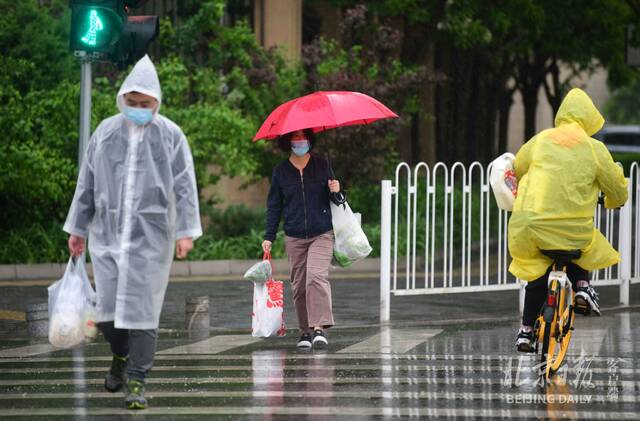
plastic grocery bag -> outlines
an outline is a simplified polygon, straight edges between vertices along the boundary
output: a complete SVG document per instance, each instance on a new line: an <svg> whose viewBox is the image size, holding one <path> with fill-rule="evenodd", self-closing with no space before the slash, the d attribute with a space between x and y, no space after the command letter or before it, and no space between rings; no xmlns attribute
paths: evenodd
<svg viewBox="0 0 640 421"><path fill-rule="evenodd" d="M284 287L283 282L274 280L271 276L266 282L258 281L254 283L253 311L252 316L252 336L255 337L285 336L286 332L284 317ZM264 259L271 267L271 254L265 253Z"/></svg>
<svg viewBox="0 0 640 421"><path fill-rule="evenodd" d="M270 254L265 253L264 259L260 262L256 263L247 270L244 275L244 279L255 282L266 282L272 278L272 266L270 260Z"/></svg>
<svg viewBox="0 0 640 421"><path fill-rule="evenodd" d="M498 207L503 210L512 211L514 202L517 195L517 191L518 185L516 176L513 167L514 155L510 153L505 153L493 161L489 177L491 187L493 191Z"/></svg>
<svg viewBox="0 0 640 421"><path fill-rule="evenodd" d="M372 249L364 232L357 218L347 203L339 206L331 202L332 221L335 240L334 243L334 260L339 266L344 267L351 265L354 262L362 259L366 257L371 253Z"/></svg>
<svg viewBox="0 0 640 421"><path fill-rule="evenodd" d="M49 334L49 340L52 345L62 348L71 348L94 339L97 335L95 303L96 303L96 295L89 281L84 262L84 255L76 259L70 258L63 277L48 288Z"/></svg>

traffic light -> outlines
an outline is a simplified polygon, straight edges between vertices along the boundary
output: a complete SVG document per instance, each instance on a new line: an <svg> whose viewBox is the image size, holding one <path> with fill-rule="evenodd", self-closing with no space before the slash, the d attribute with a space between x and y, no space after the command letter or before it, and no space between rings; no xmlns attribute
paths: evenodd
<svg viewBox="0 0 640 421"><path fill-rule="evenodd" d="M72 51L84 51L95 58L101 58L114 52L115 46L120 38L126 17L125 10L120 0L89 1L85 0L70 0L70 6L72 11L70 45Z"/></svg>
<svg viewBox="0 0 640 421"><path fill-rule="evenodd" d="M111 61L115 62L121 69L135 62L141 58L146 54L149 44L155 39L159 32L159 20L158 16L129 16L125 22L120 40L116 46L116 50L112 56Z"/></svg>
<svg viewBox="0 0 640 421"><path fill-rule="evenodd" d="M159 16L127 16L129 9L141 7L147 0L70 0L69 4L72 11L70 49L75 52L84 52L87 58L94 61L110 61L116 63L121 69L133 63L146 54L148 46L156 37L159 32Z"/></svg>

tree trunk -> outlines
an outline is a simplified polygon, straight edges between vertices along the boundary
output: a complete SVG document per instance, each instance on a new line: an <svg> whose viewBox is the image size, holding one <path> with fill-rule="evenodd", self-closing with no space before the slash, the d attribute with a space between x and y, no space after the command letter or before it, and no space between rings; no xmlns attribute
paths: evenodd
<svg viewBox="0 0 640 421"><path fill-rule="evenodd" d="M452 111L455 117L453 126L451 128L452 132L453 150L453 156L448 163L453 163L457 161L466 161L471 145L470 133L468 129L468 124L474 115L467 111L471 100L471 93L473 89L473 78L470 70L474 68L475 58L473 54L467 51L461 50L457 50L454 55L456 59L453 64L454 68L455 79L453 84L455 95L454 101L455 105Z"/></svg>
<svg viewBox="0 0 640 421"><path fill-rule="evenodd" d="M483 141L477 159L484 163L491 161L496 155L496 123L498 112L498 104L499 96L496 94L497 90L493 88L495 84L488 80L483 80L483 88L481 92L484 94L480 97L482 103L486 104L482 122L484 128L482 134Z"/></svg>
<svg viewBox="0 0 640 421"><path fill-rule="evenodd" d="M451 57L453 48L449 45L444 45L436 51L437 68L446 75L446 79L443 83L436 85L436 147L437 161L450 162L450 146L451 142L450 135L450 129L453 125L452 121L453 111L450 105L451 102L452 84L455 83L451 71Z"/></svg>
<svg viewBox="0 0 640 421"><path fill-rule="evenodd" d="M508 138L509 124L510 110L513 103L513 89L503 89L499 96L498 127L498 146L497 155L506 152L508 147Z"/></svg>
<svg viewBox="0 0 640 421"><path fill-rule="evenodd" d="M522 99L524 107L525 123L524 130L524 138L526 142L535 135L536 131L536 119L538 99L537 93L539 85L522 92Z"/></svg>
<svg viewBox="0 0 640 421"><path fill-rule="evenodd" d="M532 58L520 62L518 66L516 85L521 94L524 107L525 121L525 125L524 132L525 142L535 135L536 131L536 117L538 101L538 93L545 80L548 70L546 63L550 57L536 53Z"/></svg>
<svg viewBox="0 0 640 421"><path fill-rule="evenodd" d="M481 58L480 54L469 51L469 52L462 51L462 54L469 58L470 63L465 66L464 76L466 81L468 81L467 90L464 94L463 100L466 106L463 109L465 114L461 116L466 123L465 138L463 141L466 146L466 151L465 155L460 157L461 161L467 164L475 160L479 159L480 149L479 145L486 140L482 134L483 119L486 109L486 104L482 103L483 94L482 89L482 78L473 77L471 69L478 74L486 74Z"/></svg>
<svg viewBox="0 0 640 421"><path fill-rule="evenodd" d="M547 99L552 108L554 118L558 111L564 95L564 85L569 83L571 76L564 84L560 79L560 70L556 59L553 59L552 63L549 67L549 71L551 78L551 84L545 77L543 85Z"/></svg>
<svg viewBox="0 0 640 421"><path fill-rule="evenodd" d="M482 52L474 54L469 52L470 56L474 57L472 65L466 66L466 74L470 77L471 83L468 104L466 108L467 132L466 141L468 145L467 154L464 158L464 162L468 164L475 161L484 161L486 157L491 135L486 121L491 112L490 95L487 95L487 85L489 73L486 60ZM483 77L474 77L479 74L483 75Z"/></svg>
<svg viewBox="0 0 640 421"><path fill-rule="evenodd" d="M435 90L433 82L427 81L423 88L420 96L421 108L422 112L418 115L418 143L420 160L426 162L432 166L437 162L436 151L435 109ZM421 61L421 63L425 68L428 75L433 76L435 73L435 60L434 55L435 53L434 42L428 38L426 50Z"/></svg>

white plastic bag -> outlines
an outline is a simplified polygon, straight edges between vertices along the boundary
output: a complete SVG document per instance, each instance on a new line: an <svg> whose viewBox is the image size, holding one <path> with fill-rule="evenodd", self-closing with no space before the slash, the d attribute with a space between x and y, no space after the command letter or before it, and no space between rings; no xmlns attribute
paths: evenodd
<svg viewBox="0 0 640 421"><path fill-rule="evenodd" d="M96 295L88 279L84 262L84 255L76 259L70 258L65 272L62 278L48 287L49 336L49 340L52 345L62 348L71 348L94 339L97 333L95 305L96 301Z"/></svg>
<svg viewBox="0 0 640 421"><path fill-rule="evenodd" d="M498 206L502 210L512 211L514 202L517 195L517 179L513 167L514 155L510 153L505 153L494 160L492 164L489 178L491 187Z"/></svg>
<svg viewBox="0 0 640 421"><path fill-rule="evenodd" d="M267 259L257 263L252 266L246 271L244 275L244 279L249 281L256 282L266 282L272 278L272 269L271 262Z"/></svg>
<svg viewBox="0 0 640 421"><path fill-rule="evenodd" d="M267 337L275 335L280 336L285 336L285 326L283 310L284 304L284 298L283 293L284 289L283 282L271 279L266 282L254 282L254 291L252 321L252 337Z"/></svg>
<svg viewBox="0 0 640 421"><path fill-rule="evenodd" d="M350 265L354 262L362 259L366 257L371 253L372 249L364 232L356 216L346 202L342 205L338 206L331 202L332 221L335 240L334 245L334 261L340 266L345 267Z"/></svg>

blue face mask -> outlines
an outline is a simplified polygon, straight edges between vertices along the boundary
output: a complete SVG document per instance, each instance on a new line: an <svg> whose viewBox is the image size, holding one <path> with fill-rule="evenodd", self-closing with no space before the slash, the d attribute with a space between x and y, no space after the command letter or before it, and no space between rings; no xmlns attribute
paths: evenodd
<svg viewBox="0 0 640 421"><path fill-rule="evenodd" d="M153 109L131 107L127 106L125 109L125 116L130 120L137 125L144 125L150 122L153 118Z"/></svg>
<svg viewBox="0 0 640 421"><path fill-rule="evenodd" d="M291 149L294 154L298 156L303 156L308 153L310 149L310 145L309 141L305 139L303 139L299 140L291 141Z"/></svg>

